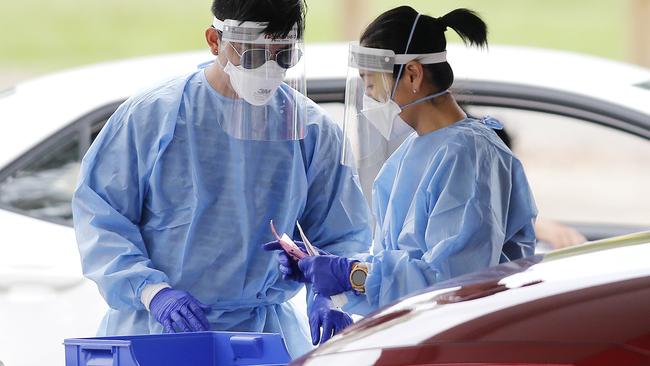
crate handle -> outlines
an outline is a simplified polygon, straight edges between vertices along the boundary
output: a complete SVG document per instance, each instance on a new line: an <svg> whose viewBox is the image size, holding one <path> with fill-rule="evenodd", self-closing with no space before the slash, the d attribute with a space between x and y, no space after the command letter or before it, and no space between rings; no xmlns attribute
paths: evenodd
<svg viewBox="0 0 650 366"><path fill-rule="evenodd" d="M109 345L95 345L91 347L85 346L81 346L81 361L80 366L110 366L117 365L116 359L117 351L116 353L117 348Z"/></svg>
<svg viewBox="0 0 650 366"><path fill-rule="evenodd" d="M250 358L259 358L263 355L264 345L262 337L258 336L244 335L238 335L230 337L230 341L233 352L235 359Z"/></svg>

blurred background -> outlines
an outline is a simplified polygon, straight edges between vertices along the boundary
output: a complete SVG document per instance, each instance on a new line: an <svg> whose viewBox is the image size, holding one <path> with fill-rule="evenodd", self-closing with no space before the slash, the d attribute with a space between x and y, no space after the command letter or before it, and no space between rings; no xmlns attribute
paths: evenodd
<svg viewBox="0 0 650 366"><path fill-rule="evenodd" d="M77 179L81 158L119 103L144 81L171 75L158 75L158 70L192 68L209 57L203 31L212 23L211 0L0 0L0 120L5 128L0 135L0 307L0 366L26 366L63 363L63 338L93 336L106 306L95 285L81 276L80 261L72 227L70 201ZM630 100L642 106L650 105L650 0L308 0L306 39L307 43L357 40L360 32L377 14L404 3L423 13L438 17L461 6L477 11L488 24L490 45L513 45L517 52L530 52L531 57L495 58L512 75L538 77L552 83L565 76L564 64L581 71L578 84L586 95L594 89L606 90L607 101L621 108ZM609 126L551 111L488 105L466 107L473 116L492 115L503 122L511 138L514 153L523 161L542 219L551 224L557 221L591 232L593 238L650 228L650 140ZM11 88L16 83L64 69L113 60L202 49L205 54L180 59L120 63L119 72L114 65L69 73ZM343 120L343 100L319 103L339 124ZM603 57L616 63L547 51L535 53L528 46ZM454 31L446 32L449 42L460 42ZM498 53L499 47L493 47L483 60ZM473 58L465 57L470 69L476 70ZM482 63L477 72L496 65ZM622 65L618 62L641 65L644 69ZM345 63L344 52L323 60L339 57ZM566 230L551 230L565 237ZM559 238L559 245L573 244ZM558 57L563 62L548 63ZM650 116L650 109L639 117ZM601 108L592 114L601 116Z"/></svg>
<svg viewBox="0 0 650 366"><path fill-rule="evenodd" d="M60 0L56 1L34 0L9 1L3 0L0 4L0 22L3 30L0 34L0 88L7 87L20 80L62 68L121 58L204 48L203 30L211 23L210 0L137 0ZM412 0L408 1L386 0L307 0L308 10L306 37L307 42L329 42L355 39L367 23L378 14L397 5L408 4L420 11L433 16L440 16L457 7L466 7L478 11L490 26L490 43L536 46L581 52L650 66L650 26L646 25L650 12L650 0L463 0ZM447 33L454 41L459 40L452 31Z"/></svg>

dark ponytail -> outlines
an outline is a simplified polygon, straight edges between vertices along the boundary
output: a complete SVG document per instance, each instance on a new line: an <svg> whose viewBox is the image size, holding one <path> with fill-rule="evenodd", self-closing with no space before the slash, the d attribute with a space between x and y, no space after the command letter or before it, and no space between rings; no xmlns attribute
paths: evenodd
<svg viewBox="0 0 650 366"><path fill-rule="evenodd" d="M445 50L447 45L445 33L448 27L453 29L461 38L465 44L481 47L487 46L487 26L475 12L467 9L457 9L439 18L434 18L423 14L419 18L407 52L406 47L411 29L418 14L414 9L408 6L401 6L385 12L375 19L364 31L361 37L360 42L363 46L393 50L396 54L419 54L441 52ZM447 89L452 85L454 78L452 69L448 62L423 65L426 77L439 90ZM398 77L399 65L394 67L394 77Z"/></svg>
<svg viewBox="0 0 650 366"><path fill-rule="evenodd" d="M440 18L438 20L443 26L452 28L461 38L465 44L469 44L474 46L481 47L487 46L487 27L483 20L472 10L462 8L454 10Z"/></svg>

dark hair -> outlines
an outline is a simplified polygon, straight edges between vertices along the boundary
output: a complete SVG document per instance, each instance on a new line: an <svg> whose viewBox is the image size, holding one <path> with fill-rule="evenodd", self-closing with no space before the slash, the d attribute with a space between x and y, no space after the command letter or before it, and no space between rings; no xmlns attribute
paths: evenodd
<svg viewBox="0 0 650 366"><path fill-rule="evenodd" d="M503 141L506 146L512 150L512 139L510 135L506 132L505 128L498 130L494 130L498 137Z"/></svg>
<svg viewBox="0 0 650 366"><path fill-rule="evenodd" d="M385 12L375 19L362 33L360 41L361 45L368 47L394 50L395 54L416 54L441 52L445 50L447 44L445 34L447 27L451 28L460 36L464 43L480 47L487 46L487 26L475 12L463 8L454 10L439 18L435 18L422 14L418 20L408 50L406 48L409 36L418 12L409 6L401 6ZM423 65L426 78L441 90L448 89L452 84L454 79L453 72L448 62L429 64ZM394 69L394 75L396 78L401 65L396 65Z"/></svg>
<svg viewBox="0 0 650 366"><path fill-rule="evenodd" d="M269 22L264 32L274 37L282 38L286 36L291 30L294 24L297 24L298 30L298 36L302 36L304 30L305 8L304 0L213 0L211 10L214 16L221 20L229 19L245 21Z"/></svg>

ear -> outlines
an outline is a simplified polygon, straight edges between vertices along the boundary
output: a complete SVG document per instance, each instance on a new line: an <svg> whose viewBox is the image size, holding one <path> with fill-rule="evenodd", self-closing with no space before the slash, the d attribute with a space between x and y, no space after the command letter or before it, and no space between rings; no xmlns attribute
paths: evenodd
<svg viewBox="0 0 650 366"><path fill-rule="evenodd" d="M409 84L409 89L414 93L419 92L422 88L424 81L424 70L422 64L416 61L409 61L405 66L405 79Z"/></svg>
<svg viewBox="0 0 650 366"><path fill-rule="evenodd" d="M205 32L206 41L210 49L210 50L213 55L217 55L219 51L219 49L220 41L218 32L215 28L211 27L208 27Z"/></svg>

